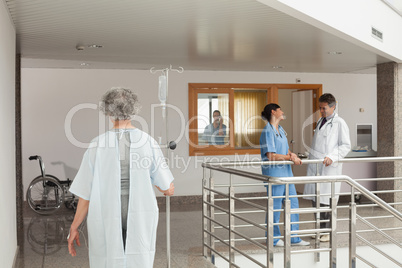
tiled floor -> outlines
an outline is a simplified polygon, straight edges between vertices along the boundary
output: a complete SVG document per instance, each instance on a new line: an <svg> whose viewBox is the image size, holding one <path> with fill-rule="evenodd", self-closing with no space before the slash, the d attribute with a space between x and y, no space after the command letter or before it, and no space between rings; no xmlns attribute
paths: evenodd
<svg viewBox="0 0 402 268"><path fill-rule="evenodd" d="M71 257L68 253L66 238L73 216L72 212L64 208L56 214L51 216L41 216L36 214L28 208L24 211L24 235L23 242L20 246L20 253L16 268L59 267L89 267L88 256L88 251L86 247L85 240L81 239L82 245L77 251L78 257ZM196 268L213 267L202 255L202 225L201 220L202 216L201 205L172 207L171 216L171 267L192 267ZM165 213L161 207L159 226L157 238L157 250L154 267L157 268L167 267L166 260L166 228ZM365 216L384 214L377 208L359 208L358 213ZM401 225L392 220L383 219L371 221L382 226L386 226L391 228ZM375 243L379 242L383 238L373 232L364 235L371 241ZM343 246L347 245L348 235L338 235L338 245ZM256 221L264 221L264 214L259 213L249 216ZM402 242L402 231L398 230L391 233L392 236ZM337 223L340 230L348 230L348 222L342 222ZM256 246L244 246L239 242L240 247L251 252L256 251ZM300 207L310 207L310 202L300 199ZM348 215L348 209L343 209L338 212L340 218ZM312 215L301 214L301 221L313 219ZM250 232L250 235L261 236L265 235L260 232ZM310 235L302 239L312 242ZM305 225L301 228L313 228L309 225ZM365 228L363 225L358 225L358 229ZM281 249L275 247L275 251L280 251ZM324 247L329 243L322 243Z"/></svg>
<svg viewBox="0 0 402 268"><path fill-rule="evenodd" d="M80 238L82 245L77 249L77 257L71 257L68 253L67 243L66 239L73 217L72 211L63 208L54 215L50 216L41 216L26 208L24 211L24 235L16 268L36 268L41 267L62 268L67 267L82 268L89 267L88 254L85 239L82 238L86 236L85 228L83 228L84 234ZM180 206L180 208L172 207L171 216L171 267L196 267L202 268L215 267L202 256L201 223L201 205L193 205L191 206ZM154 266L156 268L163 267L167 267L166 254L166 214L161 207L157 239L157 249Z"/></svg>

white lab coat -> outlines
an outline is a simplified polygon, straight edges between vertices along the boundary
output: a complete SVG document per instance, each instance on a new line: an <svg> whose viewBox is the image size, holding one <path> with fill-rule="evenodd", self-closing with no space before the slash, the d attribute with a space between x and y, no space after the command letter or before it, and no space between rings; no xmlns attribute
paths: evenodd
<svg viewBox="0 0 402 268"><path fill-rule="evenodd" d="M89 252L90 266L95 268L130 267L152 268L154 259L156 234L158 219L158 209L153 184L164 190L168 189L173 177L165 161L158 145L152 137L138 129L130 131L130 184L126 247L124 252L122 233L121 210L120 166L117 138L118 133L110 131L94 139L84 155L80 168L70 188L71 192L80 197L90 201L87 222L89 241Z"/></svg>
<svg viewBox="0 0 402 268"><path fill-rule="evenodd" d="M335 162L345 157L350 152L351 146L349 131L349 129L346 123L338 114L334 114L334 118L330 119L319 129L321 119L319 120L315 130L311 148L309 148L309 159L323 159L328 156L333 162L330 166L326 167L323 163L318 164L318 173L323 176L338 175L342 175L342 163ZM320 183L320 194L331 194L331 183ZM307 171L307 176L313 176L317 175L317 164L309 164ZM306 184L304 190L304 194L315 194L315 184ZM328 205L330 204L330 196L320 196L320 203ZM338 200L341 185L340 181L335 184L335 192ZM309 199L315 201L315 197L304 197L304 199Z"/></svg>

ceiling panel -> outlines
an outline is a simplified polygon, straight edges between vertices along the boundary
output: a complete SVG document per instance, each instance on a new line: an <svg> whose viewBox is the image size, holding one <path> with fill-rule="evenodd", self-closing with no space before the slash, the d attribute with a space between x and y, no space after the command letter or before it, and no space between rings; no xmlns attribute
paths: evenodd
<svg viewBox="0 0 402 268"><path fill-rule="evenodd" d="M126 0L115 1L109 0L70 0L66 1L46 0L5 0L16 28L18 48L23 58L23 67L64 68L83 68L80 63L85 62L90 64L87 68L149 69L150 67L181 66L188 70L276 71L299 72L351 72L368 69L389 60L332 35L310 25L253 0ZM100 49L88 48L91 44L103 45ZM341 55L329 55L329 51L342 51ZM84 46L85 50L77 51L76 45ZM281 69L273 69L273 66L281 66Z"/></svg>

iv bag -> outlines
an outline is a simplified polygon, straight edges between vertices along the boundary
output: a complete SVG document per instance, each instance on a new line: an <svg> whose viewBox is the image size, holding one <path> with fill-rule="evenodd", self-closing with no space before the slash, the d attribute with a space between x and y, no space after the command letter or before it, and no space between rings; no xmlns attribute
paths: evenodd
<svg viewBox="0 0 402 268"><path fill-rule="evenodd" d="M167 77L165 75L161 75L160 77L159 75L159 91L158 96L161 103L161 104L165 104L167 99L167 93L168 95L167 88Z"/></svg>

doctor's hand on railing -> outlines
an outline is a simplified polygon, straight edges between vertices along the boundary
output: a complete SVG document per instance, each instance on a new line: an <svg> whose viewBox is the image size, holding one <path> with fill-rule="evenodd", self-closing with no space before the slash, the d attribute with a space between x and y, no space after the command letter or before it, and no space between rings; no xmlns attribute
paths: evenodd
<svg viewBox="0 0 402 268"><path fill-rule="evenodd" d="M173 183L171 183L169 188L167 190L163 190L157 186L156 187L158 190L164 194L164 196L172 196L174 194L174 190L175 188Z"/></svg>
<svg viewBox="0 0 402 268"><path fill-rule="evenodd" d="M329 157L325 157L323 163L325 166L328 166L332 164L333 162Z"/></svg>
<svg viewBox="0 0 402 268"><path fill-rule="evenodd" d="M302 163L301 159L294 153L290 152L289 155L290 155L290 159L293 163L294 162L295 165L301 165Z"/></svg>

